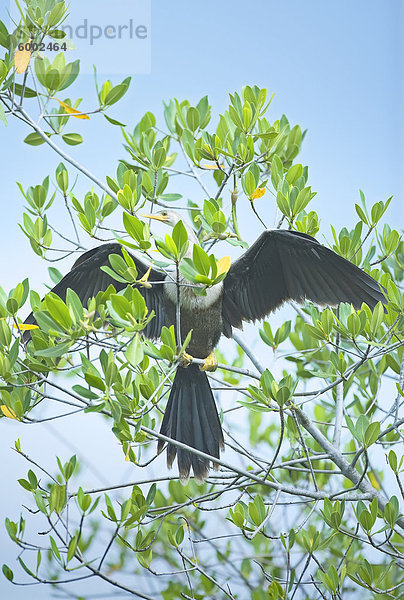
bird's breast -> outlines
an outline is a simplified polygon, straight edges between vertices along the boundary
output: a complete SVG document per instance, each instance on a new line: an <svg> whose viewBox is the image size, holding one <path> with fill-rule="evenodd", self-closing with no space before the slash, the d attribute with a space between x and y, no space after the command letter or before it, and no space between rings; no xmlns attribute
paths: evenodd
<svg viewBox="0 0 404 600"><path fill-rule="evenodd" d="M191 355L200 358L206 358L213 350L219 341L222 331L222 301L223 287L222 283L206 290L206 296L195 295L193 286L180 284L180 313L181 335L183 341L190 330L192 330L192 338L187 350ZM176 283L164 283L164 293L166 297L166 311L169 325L176 323L177 289Z"/></svg>
<svg viewBox="0 0 404 600"><path fill-rule="evenodd" d="M206 295L203 296L195 294L195 286L194 286L185 280L180 281L180 308L192 311L195 310L205 310L217 303L223 293L223 282L206 289ZM173 304L177 305L177 285L173 282L168 282L164 284L164 292L166 296Z"/></svg>

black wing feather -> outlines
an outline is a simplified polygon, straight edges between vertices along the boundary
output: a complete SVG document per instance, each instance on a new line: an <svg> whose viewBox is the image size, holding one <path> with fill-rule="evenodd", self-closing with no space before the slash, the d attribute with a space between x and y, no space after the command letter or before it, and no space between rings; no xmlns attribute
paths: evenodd
<svg viewBox="0 0 404 600"><path fill-rule="evenodd" d="M355 265L324 246L307 234L285 230L266 230L257 240L231 267L224 281L223 308L223 334L231 338L232 327L241 327L243 321L253 321L264 317L288 300L302 302L306 299L321 305L336 305L341 302L350 302L358 309L364 301L372 308L380 301L385 302L384 289L371 277Z"/></svg>
<svg viewBox="0 0 404 600"><path fill-rule="evenodd" d="M126 288L126 284L117 281L101 269L102 266L110 266L109 259L110 254L122 254L122 247L117 243L109 243L92 249L81 255L74 264L71 270L51 291L62 299L66 299L67 289L71 289L77 293L84 307L86 307L89 299L97 295L98 291L104 291L112 284L117 292ZM150 289L140 286L138 289L145 299L149 311L154 310L155 316L146 327L143 333L147 337L153 339L158 337L162 327L165 323L165 317L163 299L163 285L154 285ZM147 272L149 265L140 260L137 256L131 255L135 263L139 279ZM148 279L151 283L164 281L165 274L152 268ZM24 323L32 324L36 322L32 312Z"/></svg>

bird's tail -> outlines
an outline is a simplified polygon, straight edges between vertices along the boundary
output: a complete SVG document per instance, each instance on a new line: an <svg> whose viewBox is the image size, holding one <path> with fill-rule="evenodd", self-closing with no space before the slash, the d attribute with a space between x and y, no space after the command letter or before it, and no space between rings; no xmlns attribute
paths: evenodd
<svg viewBox="0 0 404 600"><path fill-rule="evenodd" d="M192 364L186 368L179 367L176 372L160 431L160 433L212 456L219 458L220 454L220 448L224 448L223 434L214 398L205 372L201 371L197 365ZM191 466L196 479L202 481L208 476L210 461L189 451L168 443L167 452L167 463L170 468L177 457L180 478L185 480L189 477ZM158 452L162 451L165 442L159 439L158 446Z"/></svg>

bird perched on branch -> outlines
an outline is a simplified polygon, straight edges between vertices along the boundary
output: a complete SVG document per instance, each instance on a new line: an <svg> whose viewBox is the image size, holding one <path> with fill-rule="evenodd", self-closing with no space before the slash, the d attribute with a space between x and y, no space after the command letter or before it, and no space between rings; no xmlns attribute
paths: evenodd
<svg viewBox="0 0 404 600"><path fill-rule="evenodd" d="M152 266L148 277L151 287L139 287L149 311L154 310L155 316L146 326L143 332L146 338L158 338L162 327L176 324L178 299L182 343L191 329L192 335L184 362L177 369L160 430L161 434L216 458L220 458L220 449L224 447L223 433L212 392L205 371L216 369L217 363L213 352L222 334L231 339L233 328L241 328L243 323L261 319L289 300L302 302L306 299L318 304L335 306L342 302L349 302L359 309L363 302L372 308L380 301L385 302L382 287L364 271L319 243L312 236L298 232L278 229L264 231L245 253L231 265L223 281L206 289L206 295L198 295L193 287L181 274L178 281ZM127 286L116 281L100 267L109 265L109 255L122 253L119 243L110 243L95 248L85 253L77 260L72 270L51 290L64 300L68 287L76 292L85 307L89 299L112 284L118 292ZM210 461L187 450L167 443L167 463L170 468L177 456L180 478L187 479L192 469L196 479L203 480L208 476ZM182 218L172 210L163 210L158 213L143 216L161 221L173 228ZM184 222L190 244L184 257L192 257L193 246L200 243L192 228ZM148 272L150 266L136 256L132 256L140 279ZM192 363L192 357L206 360L201 367ZM32 313L25 322L32 323L36 320ZM159 440L158 451L163 450L164 442Z"/></svg>

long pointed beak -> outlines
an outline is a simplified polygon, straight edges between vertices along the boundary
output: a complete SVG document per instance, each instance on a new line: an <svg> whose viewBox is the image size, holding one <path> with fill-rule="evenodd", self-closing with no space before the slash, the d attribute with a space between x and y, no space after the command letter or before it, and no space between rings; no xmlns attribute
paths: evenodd
<svg viewBox="0 0 404 600"><path fill-rule="evenodd" d="M167 222L168 218L160 215L144 214L139 215L143 218L151 219L163 222Z"/></svg>

